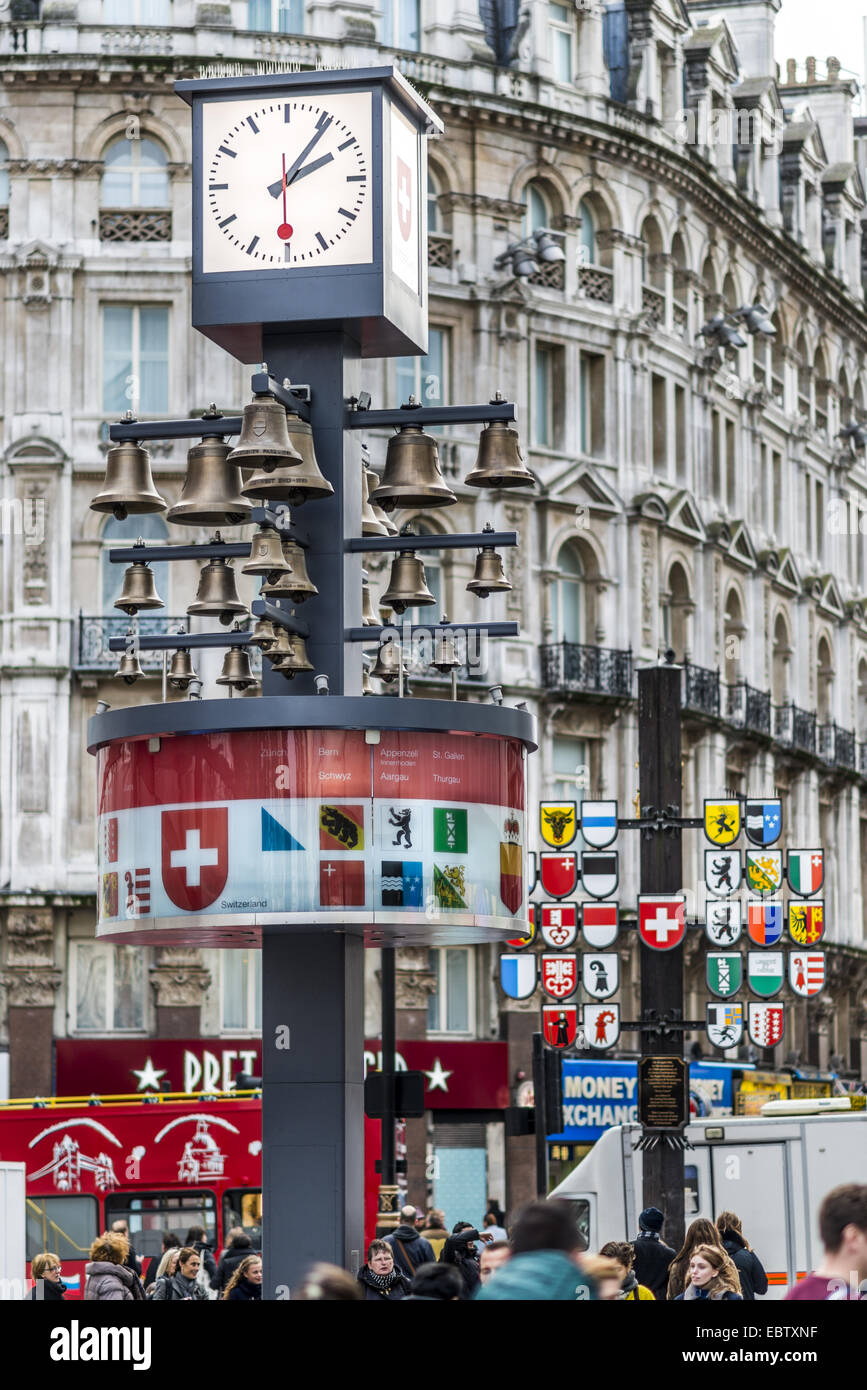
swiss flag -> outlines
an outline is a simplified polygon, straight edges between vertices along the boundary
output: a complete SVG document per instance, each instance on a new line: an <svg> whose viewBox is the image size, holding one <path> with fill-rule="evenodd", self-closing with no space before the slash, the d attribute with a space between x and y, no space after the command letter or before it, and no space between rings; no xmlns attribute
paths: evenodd
<svg viewBox="0 0 867 1390"><path fill-rule="evenodd" d="M670 950L681 944L685 935L685 900L681 897L672 897L653 896L639 897L638 904L639 919L638 923L641 940L647 945L656 950Z"/></svg>
<svg viewBox="0 0 867 1390"><path fill-rule="evenodd" d="M548 852L542 851L540 857L540 879L544 891L553 898L562 898L570 896L575 890L578 879L578 863L576 853L571 851L561 852Z"/></svg>
<svg viewBox="0 0 867 1390"><path fill-rule="evenodd" d="M215 901L224 889L228 874L228 812L226 807L203 808L199 807L162 812L162 878L166 893L173 903L184 910L200 911Z"/></svg>
<svg viewBox="0 0 867 1390"><path fill-rule="evenodd" d="M364 876L365 864L363 860L325 859L320 862L320 906L325 907L361 907L365 905L365 881Z"/></svg>

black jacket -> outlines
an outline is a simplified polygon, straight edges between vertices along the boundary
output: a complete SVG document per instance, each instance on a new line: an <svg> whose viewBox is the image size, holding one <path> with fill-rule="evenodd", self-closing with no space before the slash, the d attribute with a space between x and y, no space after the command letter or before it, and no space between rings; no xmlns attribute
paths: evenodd
<svg viewBox="0 0 867 1390"><path fill-rule="evenodd" d="M156 1283L152 1297L152 1301L208 1301L208 1295L199 1283L193 1280L189 1280L178 1272L171 1276L162 1276Z"/></svg>
<svg viewBox="0 0 867 1390"><path fill-rule="evenodd" d="M370 1270L366 1264L359 1271L357 1278L364 1289L364 1301L390 1301L403 1300L408 1296L411 1286L410 1281L401 1272L386 1292L378 1288L370 1277Z"/></svg>
<svg viewBox="0 0 867 1390"><path fill-rule="evenodd" d="M472 1299L480 1283L479 1263L477 1255L469 1252L466 1247L469 1243L480 1240L478 1229L471 1228L449 1236L444 1245L440 1255L440 1263L456 1265L464 1284L463 1301Z"/></svg>
<svg viewBox="0 0 867 1390"><path fill-rule="evenodd" d="M257 1284L250 1282L245 1278L241 1278L238 1283L230 1292L226 1301L246 1301L261 1300L262 1287L261 1283Z"/></svg>
<svg viewBox="0 0 867 1390"><path fill-rule="evenodd" d="M384 1238L391 1248L396 1267L411 1280L417 1270L422 1264L436 1262L433 1249L427 1240L423 1238L417 1230L411 1226L401 1225L393 1232Z"/></svg>
<svg viewBox="0 0 867 1390"><path fill-rule="evenodd" d="M740 1280L743 1301L755 1301L756 1295L764 1295L768 1289L768 1279L763 1267L754 1252L747 1249L744 1239L733 1231L728 1231L722 1243L737 1269Z"/></svg>
<svg viewBox="0 0 867 1390"><path fill-rule="evenodd" d="M230 1281L232 1276L240 1263L246 1258L256 1253L251 1246L241 1248L231 1247L221 1258L217 1266L216 1272L211 1281L213 1287L222 1292Z"/></svg>
<svg viewBox="0 0 867 1390"><path fill-rule="evenodd" d="M634 1241L635 1256L633 1270L637 1282L649 1288L657 1300L664 1301L666 1297L669 1268L677 1253L654 1235L641 1234Z"/></svg>
<svg viewBox="0 0 867 1390"><path fill-rule="evenodd" d="M42 1301L63 1301L67 1286L61 1281L55 1281L44 1279L36 1279L29 1295L29 1300Z"/></svg>
<svg viewBox="0 0 867 1390"><path fill-rule="evenodd" d="M192 1244L192 1248L200 1255L201 1263L212 1285L217 1277L217 1265L211 1249L207 1244L197 1241Z"/></svg>

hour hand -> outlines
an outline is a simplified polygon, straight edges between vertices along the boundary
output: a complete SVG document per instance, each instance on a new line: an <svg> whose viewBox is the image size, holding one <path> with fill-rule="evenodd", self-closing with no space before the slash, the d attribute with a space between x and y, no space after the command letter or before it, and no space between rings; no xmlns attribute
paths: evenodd
<svg viewBox="0 0 867 1390"><path fill-rule="evenodd" d="M300 168L291 179L287 179L287 183L293 184L327 164L333 161L334 156L331 152L322 156L318 159Z"/></svg>

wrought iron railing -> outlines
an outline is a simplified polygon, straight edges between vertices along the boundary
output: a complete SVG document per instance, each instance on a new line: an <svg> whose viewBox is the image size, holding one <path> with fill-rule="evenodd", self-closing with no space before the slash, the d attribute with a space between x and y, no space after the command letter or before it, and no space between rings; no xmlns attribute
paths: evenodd
<svg viewBox="0 0 867 1390"><path fill-rule="evenodd" d="M841 728L831 721L818 727L818 754L824 761L835 766L856 769L858 762L856 755L856 742L854 732Z"/></svg>
<svg viewBox="0 0 867 1390"><path fill-rule="evenodd" d="M797 750L813 754L816 750L816 714L800 708L792 703L773 707L773 735L776 741Z"/></svg>
<svg viewBox="0 0 867 1390"><path fill-rule="evenodd" d="M683 703L685 709L699 712L711 716L719 717L721 706L721 689L720 672L684 662L684 680Z"/></svg>
<svg viewBox="0 0 867 1390"><path fill-rule="evenodd" d="M125 636L133 624L131 618L121 615L78 615L73 665L76 669L102 671L117 670L121 655L109 649L109 639ZM187 615L173 617L159 616L139 616L138 627L140 636L152 636L175 632L182 624L185 631L189 631L189 619ZM139 649L139 664L146 670L159 670L162 665L162 651L146 651Z"/></svg>
<svg viewBox="0 0 867 1390"><path fill-rule="evenodd" d="M748 731L771 736L771 693L752 687L746 680L727 687L726 715L730 722Z"/></svg>
<svg viewBox="0 0 867 1390"><path fill-rule="evenodd" d="M578 693L595 694L627 699L632 695L632 651L565 642L543 645L540 649L543 686L548 689L556 689Z"/></svg>

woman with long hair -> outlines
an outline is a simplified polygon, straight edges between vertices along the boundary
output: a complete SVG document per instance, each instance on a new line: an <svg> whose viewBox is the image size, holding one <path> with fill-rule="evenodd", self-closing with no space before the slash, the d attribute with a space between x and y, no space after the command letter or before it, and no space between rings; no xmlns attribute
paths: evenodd
<svg viewBox="0 0 867 1390"><path fill-rule="evenodd" d="M673 1301L742 1301L738 1273L730 1257L720 1245L701 1245L694 1248L690 1259L685 1290Z"/></svg>
<svg viewBox="0 0 867 1390"><path fill-rule="evenodd" d="M717 1246L722 1250L722 1243L715 1225L708 1218L696 1218L690 1225L686 1233L683 1245L676 1255L670 1266L666 1297L671 1302L685 1291L690 1259L695 1249L701 1245Z"/></svg>
<svg viewBox="0 0 867 1390"><path fill-rule="evenodd" d="M262 1290L262 1262L260 1254L253 1254L244 1258L236 1269L222 1295L222 1300L237 1301L261 1300Z"/></svg>
<svg viewBox="0 0 867 1390"><path fill-rule="evenodd" d="M741 1293L744 1301L754 1301L757 1295L764 1295L768 1289L768 1280L764 1268L743 1234L741 1219L732 1211L722 1211L717 1218L716 1224L723 1247L734 1263L740 1279Z"/></svg>

